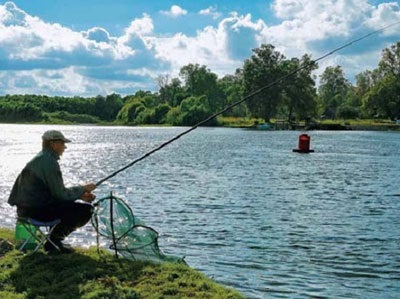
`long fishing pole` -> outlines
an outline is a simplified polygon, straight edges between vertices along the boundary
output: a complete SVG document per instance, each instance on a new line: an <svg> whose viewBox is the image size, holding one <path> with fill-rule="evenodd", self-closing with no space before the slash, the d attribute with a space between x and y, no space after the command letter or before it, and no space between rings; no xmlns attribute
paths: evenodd
<svg viewBox="0 0 400 299"><path fill-rule="evenodd" d="M369 33L359 38L353 40L335 49L304 65L281 77L259 89L253 92L241 99L227 106L223 109L211 115L202 121L198 122L198 123L167 141L121 168L102 179L95 184L98 186L104 182L115 176L119 173L123 171L146 158L171 143L177 140L183 136L189 133L197 128L234 107L242 103L259 94L269 88L283 81L292 76L300 71L309 67L313 65L317 62L324 59L329 56L343 49L348 47L353 44L358 42L371 36L384 31L393 26L400 24L400 21L381 28L375 31Z"/></svg>

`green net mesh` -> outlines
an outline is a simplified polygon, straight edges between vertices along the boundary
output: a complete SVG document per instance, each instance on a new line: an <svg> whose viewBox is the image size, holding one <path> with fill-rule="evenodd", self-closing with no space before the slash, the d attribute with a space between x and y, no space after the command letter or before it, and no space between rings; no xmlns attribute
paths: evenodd
<svg viewBox="0 0 400 299"><path fill-rule="evenodd" d="M130 207L121 199L111 195L101 199L95 204L95 211L92 217L92 225L100 236L104 237L111 243L110 248L115 251L120 255L128 259L135 260L140 260L156 262L162 262L164 261L185 263L183 258L164 254L159 248L158 243L158 233L150 227L144 225L133 213Z"/></svg>

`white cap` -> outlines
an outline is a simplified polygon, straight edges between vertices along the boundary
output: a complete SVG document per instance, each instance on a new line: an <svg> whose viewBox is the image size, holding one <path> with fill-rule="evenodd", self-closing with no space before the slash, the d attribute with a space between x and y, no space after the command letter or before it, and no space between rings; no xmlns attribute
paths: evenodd
<svg viewBox="0 0 400 299"><path fill-rule="evenodd" d="M42 136L42 140L45 141L49 141L60 140L66 142L64 143L71 142L71 140L67 139L60 131L54 130L48 130L50 131L46 131Z"/></svg>

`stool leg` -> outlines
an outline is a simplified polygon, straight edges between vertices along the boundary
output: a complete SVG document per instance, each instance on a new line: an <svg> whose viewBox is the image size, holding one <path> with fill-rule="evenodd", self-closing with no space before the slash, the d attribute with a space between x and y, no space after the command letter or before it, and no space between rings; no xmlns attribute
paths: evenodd
<svg viewBox="0 0 400 299"><path fill-rule="evenodd" d="M24 250L29 241L33 239L37 241L38 243L30 254L32 254L36 252L43 246L45 242L49 242L57 251L61 252L61 248L57 244L51 240L51 235L53 231L61 221L56 222L54 225L47 225L51 223L39 223L33 222L29 219L20 219L21 224L23 225L26 231L30 236L26 238L22 244L17 247L20 251Z"/></svg>
<svg viewBox="0 0 400 299"><path fill-rule="evenodd" d="M38 244L34 250L31 252L34 253L39 250L42 245L43 245L46 240L46 234L44 234L41 230L39 226L38 231L38 232L41 236L42 237L38 238Z"/></svg>
<svg viewBox="0 0 400 299"><path fill-rule="evenodd" d="M28 244L29 239L27 239L19 246L18 250L21 251L23 251L25 246L26 246L27 242Z"/></svg>
<svg viewBox="0 0 400 299"><path fill-rule="evenodd" d="M58 245L57 245L52 241L50 237L52 232L55 228L57 224L54 225L50 227L46 226L39 227L41 226L37 226L36 225L37 229L36 233L32 232L28 227L27 229L30 233L38 242L37 246L35 248L31 253L32 254L36 252L43 246L45 242L48 242L52 244L58 251L61 251ZM29 240L28 238L21 247L22 248L26 245ZM45 233L41 230L44 229L47 231ZM37 232L40 236L40 237L36 234Z"/></svg>
<svg viewBox="0 0 400 299"><path fill-rule="evenodd" d="M28 222L23 221L22 224L26 230L30 235L30 237L26 238L22 245L18 248L18 250L23 251L26 245L27 245L31 238L35 239L35 240L39 241L38 237L36 235L36 231L32 231L31 228L32 228L30 223ZM35 227L38 229L36 226Z"/></svg>
<svg viewBox="0 0 400 299"><path fill-rule="evenodd" d="M55 244L51 239L51 234L58 224L56 224L54 225L49 228L47 226L47 232L45 240L42 242L46 241L53 245L60 253L61 250L58 245Z"/></svg>

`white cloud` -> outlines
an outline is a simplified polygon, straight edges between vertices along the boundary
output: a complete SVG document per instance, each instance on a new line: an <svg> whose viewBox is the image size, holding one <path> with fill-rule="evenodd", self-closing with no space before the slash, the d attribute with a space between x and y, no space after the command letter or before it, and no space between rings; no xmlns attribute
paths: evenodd
<svg viewBox="0 0 400 299"><path fill-rule="evenodd" d="M151 34L153 32L154 28L153 22L149 15L145 14L143 14L142 18L133 20L130 25L125 31L127 36L128 35L133 35L142 36L147 34Z"/></svg>
<svg viewBox="0 0 400 299"><path fill-rule="evenodd" d="M260 43L268 42L273 44L288 57L299 56L305 53L312 54L314 59L371 31L381 28L389 23L400 20L398 3L384 3L374 7L366 0L346 0L336 1L332 0L318 1L296 0L275 0L271 6L276 16L282 19L281 23L264 29L260 37ZM338 52L319 63L321 68L316 72L322 72L326 66L341 65L345 71L349 80L353 80L356 74L368 68L372 69L376 66L380 58L380 52L387 44L379 42L380 38L376 34L374 43L366 40L346 49L346 56ZM393 36L398 35L398 26L390 31L388 30L384 33Z"/></svg>
<svg viewBox="0 0 400 299"><path fill-rule="evenodd" d="M185 15L187 14L187 10L184 9L177 5L172 5L169 11L161 11L162 14L175 18L181 16Z"/></svg>
<svg viewBox="0 0 400 299"><path fill-rule="evenodd" d="M262 43L271 43L287 57L299 57L307 52L316 58L354 38L400 19L399 3L389 2L374 6L363 0L314 1L302 0L275 0L271 7L280 22L268 25L262 20L252 18L251 14L240 15L234 12L219 21L218 25L201 28L191 35L180 32L167 35L159 35L150 15L144 14L130 23L119 36L112 36L105 28L95 27L79 32L55 23L48 23L23 11L10 1L0 7L0 93L27 93L73 95L87 96L117 92L134 92L138 89L155 89L155 78L162 73L177 76L180 68L190 63L205 65L219 75L232 74L252 53L252 49L258 47ZM375 67L380 57L380 51L394 40L400 40L398 26L384 32L386 36L376 35L373 43L366 41L349 48L346 55L338 53L320 63L320 70L327 65L341 64L347 75L351 77L363 70ZM178 6L172 6L168 12L168 16L178 16L188 13ZM216 6L199 11L199 14L212 16L218 12ZM352 53L350 49L356 49L359 44L363 46L363 50Z"/></svg>
<svg viewBox="0 0 400 299"><path fill-rule="evenodd" d="M125 34L118 38L118 44L126 46L136 52L141 51L145 51L150 50L151 47L146 40L146 36L152 35L154 28L153 22L149 15L145 14L140 19L136 19L131 22L130 26L125 29Z"/></svg>
<svg viewBox="0 0 400 299"><path fill-rule="evenodd" d="M153 88L153 84L148 83L155 79L148 74L157 70L163 70L169 65L165 62L158 60L152 52L151 46L146 42L147 36L153 34L153 23L149 16L144 14L142 18L133 20L120 37L113 37L103 28L95 27L83 32L77 32L57 24L47 23L38 18L30 16L17 7L14 3L9 2L4 5L0 5L0 66L2 82L2 93L29 93L68 94L89 95L131 90L133 92L141 86ZM129 71L130 67L136 71ZM147 71L142 70L147 67Z"/></svg>
<svg viewBox="0 0 400 299"><path fill-rule="evenodd" d="M235 68L240 67L244 59L248 58L252 54L251 50L263 43L270 43L276 46L277 50L289 57L300 57L305 54L311 54L314 59L364 34L372 27L365 27L369 20L398 17L398 4L392 3L382 4L376 7L370 4L365 0L331 0L319 1L297 0L275 0L271 6L277 17L282 19L280 23L268 26L263 20L253 20L250 14L240 16L236 13L232 13L229 17L222 19L217 27L206 27L198 32L194 37L179 33L171 37L161 38L154 37L151 42L154 46L157 57L170 62L175 70L188 63L194 63L205 64L212 70L220 75L234 72ZM357 49L358 54L352 54L351 50L347 49L347 54L342 56L338 53L324 61L324 64L332 65L340 61L348 69L348 73L351 79L366 66L376 65L380 58L379 53L383 47L377 44L371 49L364 47L361 52L355 45L352 50ZM211 12L212 8L201 12L206 15ZM363 62L359 57L370 60Z"/></svg>
<svg viewBox="0 0 400 299"><path fill-rule="evenodd" d="M230 17L226 18L220 23L220 27L223 27L226 35L226 48L228 52L230 57L239 61L243 61L246 57L247 58L252 54L251 50L259 46L258 37L261 33L267 26L262 20L258 20L253 22L250 13L244 16L240 16L236 13L232 13Z"/></svg>
<svg viewBox="0 0 400 299"><path fill-rule="evenodd" d="M61 95L78 94L84 94L87 88L85 82L87 79L76 73L72 67L58 70L41 70L19 71L11 71L6 74L4 72L2 76L2 81L5 82L8 87L8 92L12 94L23 94L32 93L43 94L43 90L47 90L47 94L57 94Z"/></svg>
<svg viewBox="0 0 400 299"><path fill-rule="evenodd" d="M365 0L346 0L336 1L332 0L320 1L294 0L275 0L271 6L276 16L282 19L281 23L274 26L266 27L260 36L260 43L264 43L268 42L276 45L278 49L283 50L288 56L297 56L303 53L309 53L320 54L344 43L355 37L359 37L372 28L376 29L383 26L389 17L399 19L398 4L391 3L382 4L377 7L372 6ZM330 43L329 40L335 40L337 43ZM377 24L374 28L373 24ZM385 22L382 22L385 17Z"/></svg>
<svg viewBox="0 0 400 299"><path fill-rule="evenodd" d="M383 3L378 5L377 9L373 10L372 14L370 19L366 21L366 24L375 29L379 29L385 26L399 22L400 18L400 4L397 2L392 2L388 3ZM397 33L400 31L398 26L393 26L384 32L385 35L392 35Z"/></svg>
<svg viewBox="0 0 400 299"><path fill-rule="evenodd" d="M83 36L89 40L92 40L99 43L101 42L108 43L111 41L111 38L108 32L103 28L98 27L94 27L85 32L83 32Z"/></svg>
<svg viewBox="0 0 400 299"><path fill-rule="evenodd" d="M23 25L26 17L27 17L27 14L23 11L18 8L13 2L7 2L3 5L5 6L0 6L0 22L6 26L14 26Z"/></svg>
<svg viewBox="0 0 400 299"><path fill-rule="evenodd" d="M222 14L217 11L217 7L210 6L209 8L203 9L199 11L199 15L211 16L213 19L217 19L221 17Z"/></svg>
<svg viewBox="0 0 400 299"><path fill-rule="evenodd" d="M312 40L320 40L332 36L349 36L353 28L358 26L370 12L372 8L366 0L343 0L339 1L331 0L319 1L297 0L275 0L272 6L276 16L282 19L282 23L267 30L264 34L266 36L277 36L287 42L294 39L300 39L304 42Z"/></svg>
<svg viewBox="0 0 400 299"><path fill-rule="evenodd" d="M107 84L104 84L104 80L86 76L82 74L80 69L76 67L68 67L63 69L53 70L41 70L19 71L0 72L0 78L1 82L0 87L7 88L7 94L41 94L67 96L75 95L84 96L94 96L100 94L105 95L117 92L123 93L134 93L137 89L147 88L149 91L155 87L155 75L149 83L147 79L143 80L130 81L124 80L107 80ZM142 70L137 70L131 74L127 71L126 73L138 78L143 77L145 78L152 73L144 69Z"/></svg>
<svg viewBox="0 0 400 299"><path fill-rule="evenodd" d="M370 6L366 0L327 0L319 1L297 0L275 0L272 5L272 7L277 17L286 20L292 20L296 19L308 22L312 19L317 19L322 20L327 23L333 23L346 20L356 22L362 14L370 10Z"/></svg>
<svg viewBox="0 0 400 299"><path fill-rule="evenodd" d="M234 12L230 17L223 19L219 24L217 28L210 26L198 31L196 35L192 37L179 33L171 37L154 38L151 42L154 46L157 57L172 63L172 67L177 75L179 68L190 63L196 63L207 66L214 72L220 75L231 73L242 64L243 60L251 55L251 49L257 46L256 37L262 30L266 26L264 22L260 20L256 22L251 21L251 15L241 16Z"/></svg>
<svg viewBox="0 0 400 299"><path fill-rule="evenodd" d="M276 1L272 4L272 8L273 8L277 17L283 19L288 19L298 17L301 15L304 10L303 1L301 0L282 0L280 1Z"/></svg>
<svg viewBox="0 0 400 299"><path fill-rule="evenodd" d="M77 58L87 57L87 60L81 59L79 63L85 63L85 60L90 64L93 58L100 57L114 59L123 53L126 49L120 49L114 44L107 43L103 36L108 36L105 30L102 30L103 38L103 42L99 43L93 39L93 35L96 31L99 35L100 29L92 29L85 33L76 32L58 24L45 23L37 17L33 17L24 13L13 4L9 2L1 8L6 11L5 15L7 15L6 22L3 22L4 18L0 18L0 47L2 55L0 58L8 59L11 65L16 65L19 69L36 62L42 63L43 67L64 67L71 64L77 63ZM13 17L19 22L12 22Z"/></svg>

